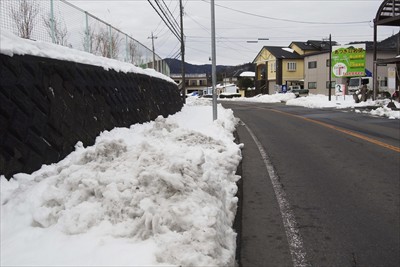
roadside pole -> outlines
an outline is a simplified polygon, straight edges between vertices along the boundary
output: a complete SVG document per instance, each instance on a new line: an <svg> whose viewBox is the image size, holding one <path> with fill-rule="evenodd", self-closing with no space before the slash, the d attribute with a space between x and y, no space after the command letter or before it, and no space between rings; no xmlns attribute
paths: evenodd
<svg viewBox="0 0 400 267"><path fill-rule="evenodd" d="M186 103L186 91L185 84L186 86L185 71L185 48L184 41L183 22L183 9L182 0L180 0L180 33L181 41L180 39L181 45L181 68L182 82L182 86L183 102Z"/></svg>
<svg viewBox="0 0 400 267"><path fill-rule="evenodd" d="M217 120L217 104L216 83L216 51L215 30L215 9L214 0L211 0L211 29L212 49L212 84L213 98L212 102L213 110L213 120Z"/></svg>

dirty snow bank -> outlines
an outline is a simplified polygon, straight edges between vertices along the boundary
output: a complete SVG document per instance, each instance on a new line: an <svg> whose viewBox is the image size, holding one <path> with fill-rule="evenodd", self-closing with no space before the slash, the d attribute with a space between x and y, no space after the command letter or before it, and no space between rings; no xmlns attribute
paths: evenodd
<svg viewBox="0 0 400 267"><path fill-rule="evenodd" d="M123 265L138 266L172 265L183 266L234 266L236 232L231 228L237 208L236 182L240 177L234 174L241 159L240 146L234 143L233 131L237 122L232 111L218 106L219 119L212 123L212 110L209 102L195 102L191 105L187 104L182 111L168 118L159 117L153 122L105 131L97 137L95 145L86 148L79 142L74 152L58 163L45 166L32 174L17 174L9 182L1 175L1 265L60 266L74 265L111 266Z"/></svg>

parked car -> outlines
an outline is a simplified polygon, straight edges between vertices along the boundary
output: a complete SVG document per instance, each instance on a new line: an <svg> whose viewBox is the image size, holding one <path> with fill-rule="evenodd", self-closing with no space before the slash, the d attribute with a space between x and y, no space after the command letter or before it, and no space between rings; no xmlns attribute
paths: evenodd
<svg viewBox="0 0 400 267"><path fill-rule="evenodd" d="M301 95L307 94L309 93L309 89L303 89L299 86L289 86L287 93L294 93L298 98Z"/></svg>

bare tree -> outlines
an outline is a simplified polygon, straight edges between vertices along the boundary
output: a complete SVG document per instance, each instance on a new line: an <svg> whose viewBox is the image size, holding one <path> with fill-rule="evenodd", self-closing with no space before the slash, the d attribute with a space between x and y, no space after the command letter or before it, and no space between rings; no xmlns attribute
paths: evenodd
<svg viewBox="0 0 400 267"><path fill-rule="evenodd" d="M109 57L112 58L117 59L118 57L121 40L121 38L116 31L113 31L111 35L111 41L110 46L111 48Z"/></svg>
<svg viewBox="0 0 400 267"><path fill-rule="evenodd" d="M111 33L107 30L103 28L98 31L100 32L95 34L94 39L95 45L95 49L97 53L104 57L112 58L116 59L118 55L119 51L119 47L121 42L121 39L116 31L112 31Z"/></svg>
<svg viewBox="0 0 400 267"><path fill-rule="evenodd" d="M52 38L53 34L53 29L54 31L54 39L55 43L60 45L67 46L68 46L68 39L67 41L68 35L68 31L66 25L60 19L56 18L53 19L50 14L46 17L43 17L43 21L46 28L46 30L50 37ZM54 24L52 26L52 19Z"/></svg>
<svg viewBox="0 0 400 267"><path fill-rule="evenodd" d="M128 43L128 50L129 56L128 61L136 66L140 64L140 61L142 54L140 50L136 41L132 39L130 39Z"/></svg>
<svg viewBox="0 0 400 267"><path fill-rule="evenodd" d="M91 53L95 53L95 42L96 36L95 27L90 26L84 31L83 36L82 43L85 51Z"/></svg>
<svg viewBox="0 0 400 267"><path fill-rule="evenodd" d="M94 48L95 54L99 54L104 57L107 57L109 48L108 49L109 38L106 30L102 29L98 30L100 31L94 33Z"/></svg>
<svg viewBox="0 0 400 267"><path fill-rule="evenodd" d="M39 11L38 8L38 4L33 0L18 0L18 4L17 7L12 6L11 11L12 18L18 29L19 36L23 38L30 39L34 26L34 21Z"/></svg>

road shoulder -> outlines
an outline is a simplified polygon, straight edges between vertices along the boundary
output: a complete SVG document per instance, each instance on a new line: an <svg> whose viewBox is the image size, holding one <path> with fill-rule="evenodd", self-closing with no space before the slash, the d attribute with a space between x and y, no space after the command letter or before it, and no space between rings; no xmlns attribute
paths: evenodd
<svg viewBox="0 0 400 267"><path fill-rule="evenodd" d="M243 125L238 125L237 130L240 141L244 146L242 150L242 186L241 213L242 218L241 222L240 243L240 252L239 261L242 267L253 266L291 266L292 264L290 253L279 207L264 163L257 147L247 130Z"/></svg>

